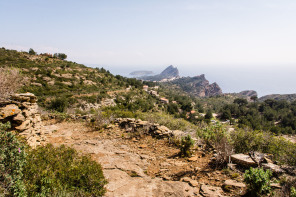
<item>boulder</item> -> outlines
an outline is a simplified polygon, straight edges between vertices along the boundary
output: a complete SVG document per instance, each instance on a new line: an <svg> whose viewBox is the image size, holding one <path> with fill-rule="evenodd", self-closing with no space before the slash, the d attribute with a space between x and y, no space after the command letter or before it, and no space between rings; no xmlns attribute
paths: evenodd
<svg viewBox="0 0 296 197"><path fill-rule="evenodd" d="M270 170L274 173L278 175L286 172L279 166L275 164L269 163L263 163L262 166L265 170L269 169Z"/></svg>
<svg viewBox="0 0 296 197"><path fill-rule="evenodd" d="M232 162L247 168L253 167L257 167L257 165L250 157L250 156L243 154L233 154L235 155L231 155L231 160Z"/></svg>
<svg viewBox="0 0 296 197"><path fill-rule="evenodd" d="M0 120L7 118L7 117L16 115L20 113L21 111L17 105L13 104L8 104L10 105L6 105L5 107L0 108Z"/></svg>

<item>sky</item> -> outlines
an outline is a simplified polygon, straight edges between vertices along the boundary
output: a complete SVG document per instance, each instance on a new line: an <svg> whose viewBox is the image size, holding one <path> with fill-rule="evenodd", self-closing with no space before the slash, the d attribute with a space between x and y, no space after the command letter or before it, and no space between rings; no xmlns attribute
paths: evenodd
<svg viewBox="0 0 296 197"><path fill-rule="evenodd" d="M171 65L177 66L182 76L192 76L204 74L210 82L217 82L224 92L237 92L248 89L256 90L260 96L275 93L287 94L296 92L296 79L294 75L296 71L296 0L148 0L5 0L0 0L0 47L26 51L32 48L39 53L49 52L51 53L60 52L68 54L68 60L93 66L106 68L115 74L125 75L132 71L139 70L151 70L157 73Z"/></svg>

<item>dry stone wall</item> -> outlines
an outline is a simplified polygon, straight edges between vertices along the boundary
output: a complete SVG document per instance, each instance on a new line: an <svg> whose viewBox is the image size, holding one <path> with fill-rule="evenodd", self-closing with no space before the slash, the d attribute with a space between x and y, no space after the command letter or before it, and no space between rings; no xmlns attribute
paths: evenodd
<svg viewBox="0 0 296 197"><path fill-rule="evenodd" d="M15 130L22 136L24 136L30 146L35 147L42 144L46 139L43 134L41 129L42 125L40 113L39 115L38 111L37 98L34 94L30 93L26 93L22 94L18 94L12 95L9 100L0 102L0 122L4 123L9 121L11 124L11 129Z"/></svg>
<svg viewBox="0 0 296 197"><path fill-rule="evenodd" d="M149 121L143 121L139 119L137 120L133 118L118 118L114 121L119 124L120 127L127 129L127 131L132 132L140 131L145 133L146 134L161 138L169 138L174 137L179 138L185 135L186 135L186 133L182 131L178 130L171 130L168 128L164 126L158 124L147 122Z"/></svg>

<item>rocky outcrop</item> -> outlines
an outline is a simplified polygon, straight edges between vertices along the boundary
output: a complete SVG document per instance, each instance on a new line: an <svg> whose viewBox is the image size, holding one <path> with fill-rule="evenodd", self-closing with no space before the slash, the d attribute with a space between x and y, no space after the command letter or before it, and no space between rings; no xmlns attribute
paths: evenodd
<svg viewBox="0 0 296 197"><path fill-rule="evenodd" d="M202 186L201 184L200 190L200 194L205 197L222 197L225 196L221 194L223 194L223 189L222 191L221 187L217 187L203 184Z"/></svg>
<svg viewBox="0 0 296 197"><path fill-rule="evenodd" d="M192 95L200 97L206 97L220 95L222 94L222 90L217 83L212 83L211 85L207 79L206 79L204 74L201 75L193 77L183 77L170 82L171 83L178 86L184 91Z"/></svg>
<svg viewBox="0 0 296 197"><path fill-rule="evenodd" d="M246 188L246 185L244 183L238 182L235 180L234 180L231 179L227 180L224 182L222 186L223 190L227 191L236 190L240 190L240 193L242 193L244 188Z"/></svg>
<svg viewBox="0 0 296 197"><path fill-rule="evenodd" d="M284 100L292 102L296 100L296 94L273 94L269 95L266 95L262 97L259 98L259 101L264 101L268 99L273 99L278 101L280 100Z"/></svg>
<svg viewBox="0 0 296 197"><path fill-rule="evenodd" d="M160 74L152 76L147 76L141 77L141 79L151 81L169 81L180 77L179 74L179 70L175 67L171 65L168 67L163 71Z"/></svg>
<svg viewBox="0 0 296 197"><path fill-rule="evenodd" d="M151 135L160 138L170 138L175 137L179 138L185 135L186 135L183 131L175 130L171 130L168 128L164 126L162 126L158 124L151 123L147 121L143 121L139 119L137 120L133 118L117 118L116 120L115 118L115 123L118 123L121 128L125 128L128 132L141 132L144 134Z"/></svg>
<svg viewBox="0 0 296 197"><path fill-rule="evenodd" d="M248 97L257 96L258 96L257 92L253 90L247 90L243 91L237 94L239 95Z"/></svg>
<svg viewBox="0 0 296 197"><path fill-rule="evenodd" d="M41 144L46 140L41 130L41 117L38 111L37 99L35 95L31 93L26 93L22 94L16 94L11 96L10 100L1 102L0 105L0 122L4 123L9 121L11 124L11 129L16 130L22 136L24 136L30 146L35 147Z"/></svg>
<svg viewBox="0 0 296 197"><path fill-rule="evenodd" d="M257 167L258 165L253 161L249 155L241 154L233 154L235 155L231 155L231 160L232 162L237 164L243 167L249 168L252 167Z"/></svg>

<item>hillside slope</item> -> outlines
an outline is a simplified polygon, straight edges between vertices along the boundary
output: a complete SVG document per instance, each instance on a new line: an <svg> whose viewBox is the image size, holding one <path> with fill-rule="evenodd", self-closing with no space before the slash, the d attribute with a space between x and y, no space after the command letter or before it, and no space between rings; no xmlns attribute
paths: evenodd
<svg viewBox="0 0 296 197"><path fill-rule="evenodd" d="M221 89L217 83L213 83L211 85L207 79L206 79L204 74L201 75L193 77L183 77L170 82L167 84L173 84L178 86L184 91L191 95L197 96L200 97L206 97L220 95L222 94L222 90Z"/></svg>
<svg viewBox="0 0 296 197"><path fill-rule="evenodd" d="M130 92L141 91L144 83L135 79L126 78L119 75L115 76L103 68L92 68L73 62L55 58L48 54L35 55L31 55L26 52L18 52L14 50L7 50L4 48L0 48L0 67L11 67L20 69L22 73L26 78L28 83L23 87L22 92L32 92L38 97L40 106L45 107L49 107L52 103L51 101L61 98L58 102L62 101L67 103L68 106L84 107L82 105L90 103L96 105L96 107L103 106L112 106L116 103L115 99L117 95L124 94ZM151 95L143 93L142 98L149 100L148 97Z"/></svg>

